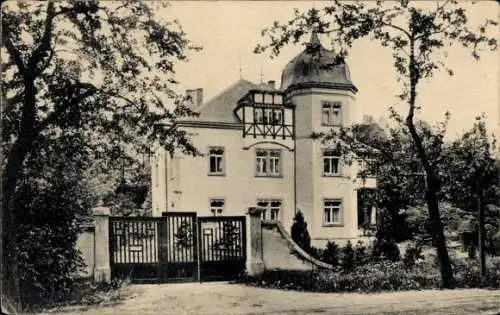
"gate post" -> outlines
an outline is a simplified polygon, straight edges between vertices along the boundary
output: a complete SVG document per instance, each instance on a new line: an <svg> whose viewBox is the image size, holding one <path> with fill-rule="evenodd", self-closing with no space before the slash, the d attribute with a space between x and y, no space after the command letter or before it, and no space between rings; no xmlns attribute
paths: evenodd
<svg viewBox="0 0 500 315"><path fill-rule="evenodd" d="M95 222L95 231L94 244L95 248L94 281L99 282L110 282L111 278L109 243L109 220L110 212L109 208L103 207L93 208L93 214Z"/></svg>
<svg viewBox="0 0 500 315"><path fill-rule="evenodd" d="M247 268L248 274L254 276L260 274L264 271L263 252L262 236L261 221L261 215L262 209L258 207L251 207L248 209L249 227L249 237L247 238L249 253L247 256Z"/></svg>

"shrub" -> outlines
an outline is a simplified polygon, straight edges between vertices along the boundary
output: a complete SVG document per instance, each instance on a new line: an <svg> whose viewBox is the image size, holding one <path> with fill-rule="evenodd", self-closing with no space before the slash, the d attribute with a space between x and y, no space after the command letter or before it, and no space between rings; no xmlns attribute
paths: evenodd
<svg viewBox="0 0 500 315"><path fill-rule="evenodd" d="M291 229L291 236L295 243L303 249L304 251L309 252L310 248L310 237L309 233L307 229L307 223L305 222L303 214L299 211L294 218L294 222Z"/></svg>
<svg viewBox="0 0 500 315"><path fill-rule="evenodd" d="M353 270L355 266L354 264L355 254L354 250L350 241L349 240L345 246L344 246L342 250L343 256L342 263L342 267L345 272L349 272Z"/></svg>
<svg viewBox="0 0 500 315"><path fill-rule="evenodd" d="M500 229L492 238L490 248L491 246L491 251L493 255L500 256Z"/></svg>
<svg viewBox="0 0 500 315"><path fill-rule="evenodd" d="M324 250L313 246L311 246L308 253L310 256L316 259L323 261Z"/></svg>
<svg viewBox="0 0 500 315"><path fill-rule="evenodd" d="M75 282L75 276L83 265L83 261L75 247L79 231L77 219L77 214L83 214L89 208L85 194L85 189L72 179L64 177L44 187L38 182L26 180L18 191L18 219L18 246L19 282L22 302L26 306L57 302L66 299L74 288Z"/></svg>
<svg viewBox="0 0 500 315"><path fill-rule="evenodd" d="M333 266L337 266L339 262L340 251L338 246L335 242L331 242L329 241L326 246L325 250L323 252L320 260L324 262Z"/></svg>
<svg viewBox="0 0 500 315"><path fill-rule="evenodd" d="M96 283L90 280L81 279L75 283L74 289L65 304L93 305L112 303L122 299L124 291L130 283L130 279L124 278L114 278L108 283Z"/></svg>
<svg viewBox="0 0 500 315"><path fill-rule="evenodd" d="M253 277L247 276L238 280L249 285L272 288L319 292L369 292L415 290L440 288L441 280L438 268L430 263L424 262L408 269L403 262L384 262L380 263L370 263L356 268L350 273L327 270L299 271L293 270L266 271L261 275ZM479 276L479 268L477 262L458 262L455 266L455 276L458 288L466 288L479 287L496 289L500 288L500 262L490 263L487 272L487 276L481 280Z"/></svg>
<svg viewBox="0 0 500 315"><path fill-rule="evenodd" d="M457 287L466 288L500 288L500 262L488 263L485 273L486 273L485 279L481 279L480 274L480 268L479 264L477 260L472 261L455 261L454 268L455 275L455 279L457 283Z"/></svg>
<svg viewBox="0 0 500 315"><path fill-rule="evenodd" d="M394 240L384 239L380 240L375 240L372 253L373 257L383 259L387 259L392 261L396 261L400 260L400 253L399 248Z"/></svg>
<svg viewBox="0 0 500 315"><path fill-rule="evenodd" d="M363 242L360 240L359 240L356 245L355 248L355 265L357 266L361 266L365 264L369 261L369 256L367 252L367 249Z"/></svg>
<svg viewBox="0 0 500 315"><path fill-rule="evenodd" d="M406 249L405 252L403 259L403 264L408 268L412 268L415 264L417 260L422 259L422 260L425 258L422 253L422 247L420 244L414 243L410 243Z"/></svg>
<svg viewBox="0 0 500 315"><path fill-rule="evenodd" d="M400 261L381 264L368 264L353 271L348 273L322 270L308 271L288 271L284 270L276 271L267 271L260 275L255 277L249 277L239 280L249 285L282 289L290 289L302 291L325 292L370 292L427 289L439 287L440 281L439 274L437 270L431 268L414 270L407 270Z"/></svg>

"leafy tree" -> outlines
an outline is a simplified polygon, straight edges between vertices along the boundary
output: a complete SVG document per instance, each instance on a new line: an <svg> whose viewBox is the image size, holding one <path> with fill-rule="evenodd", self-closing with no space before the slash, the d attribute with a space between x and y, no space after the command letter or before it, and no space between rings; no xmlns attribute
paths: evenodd
<svg viewBox="0 0 500 315"><path fill-rule="evenodd" d="M35 149L40 153L37 157L30 155L25 162L22 176L15 194L16 211L18 254L20 294L23 301L31 307L57 302L69 296L75 287L75 275L84 264L75 246L79 230L79 224L88 214L88 210L95 201L93 196L86 183L81 170L87 166L89 162L84 152L79 150L79 134L68 138L61 137L51 143Z"/></svg>
<svg viewBox="0 0 500 315"><path fill-rule="evenodd" d="M440 54L450 45L459 44L471 49L473 58L479 59L479 51L484 46L495 49L497 44L496 39L488 36L487 30L498 23L487 20L474 31L469 25L466 12L456 1L437 2L435 6L412 3L408 0L401 0L393 2L344 2L336 1L320 10L314 8L304 12L296 10L294 18L284 24L277 22L270 28L263 31L263 35L271 39L268 44L257 46L256 51L261 52L270 48L273 54L279 54L281 48L291 42L298 43L304 34L312 30L324 34L328 34L338 51L338 57L332 60L332 67L342 62L354 42L361 38L367 37L391 49L395 69L398 74L398 81L402 86L400 98L408 104L408 110L404 118L392 109L393 117L399 122L405 125L425 174L425 197L435 245L439 260L443 287L454 287L454 279L439 210L439 193L441 189L441 180L438 172L440 160L434 157L432 152L427 149L423 139L425 135L415 125L415 113L424 106L418 101L417 96L421 82L432 77L435 72L444 69L452 76L452 70L446 67L445 60ZM439 149L442 145L442 137L439 133L434 138L432 146ZM313 55L318 51L310 51Z"/></svg>
<svg viewBox="0 0 500 315"><path fill-rule="evenodd" d="M170 150L180 148L187 153L196 153L185 132L166 128L153 128L158 122L168 122L192 113L171 88L176 82L174 78L174 63L186 59L185 51L194 49L177 23L158 19L152 4L136 0L111 2L69 0L41 2L2 2L2 153L2 181L3 187L2 206L3 291L19 305L18 234L19 218L15 215L20 205L16 203L16 192L24 175L26 160L31 159L36 161L42 149L58 139L78 139L79 151L105 161L103 168L109 168L126 156L133 161L134 151L149 148L152 141L160 143Z"/></svg>
<svg viewBox="0 0 500 315"><path fill-rule="evenodd" d="M484 214L484 225L487 231L482 236L488 248L494 234L500 229L500 188L498 180L500 173L498 161L493 157L493 153L496 149L496 140L490 140L487 133L485 117L478 116L472 128L448 146L444 155L442 166L444 198L457 207L461 208L465 213L462 217L472 217L470 224L474 235L479 236L478 204L478 200Z"/></svg>

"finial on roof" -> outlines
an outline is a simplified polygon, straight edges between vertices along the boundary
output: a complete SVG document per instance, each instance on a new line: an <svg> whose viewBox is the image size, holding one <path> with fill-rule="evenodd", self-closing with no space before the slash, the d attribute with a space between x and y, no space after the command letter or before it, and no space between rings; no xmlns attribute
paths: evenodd
<svg viewBox="0 0 500 315"><path fill-rule="evenodd" d="M316 29L313 29L311 33L311 37L309 42L306 45L306 51L308 51L310 53L314 53L318 52L321 48L322 46L318 36L317 31Z"/></svg>
<svg viewBox="0 0 500 315"><path fill-rule="evenodd" d="M262 66L261 64L260 71L260 83L261 83L265 82L263 80L263 71Z"/></svg>
<svg viewBox="0 0 500 315"><path fill-rule="evenodd" d="M309 43L310 44L316 45L321 44L317 34L317 32L314 28L314 30L312 30L311 37Z"/></svg>

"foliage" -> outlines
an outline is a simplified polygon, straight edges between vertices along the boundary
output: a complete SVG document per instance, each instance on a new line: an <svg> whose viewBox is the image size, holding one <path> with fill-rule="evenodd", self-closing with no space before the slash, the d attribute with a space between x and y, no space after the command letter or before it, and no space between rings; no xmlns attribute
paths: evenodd
<svg viewBox="0 0 500 315"><path fill-rule="evenodd" d="M309 253L310 245L310 237L309 233L307 229L307 224L304 219L302 212L298 211L294 218L294 222L291 228L291 236L295 243L305 251Z"/></svg>
<svg viewBox="0 0 500 315"><path fill-rule="evenodd" d="M18 257L24 250L17 244L24 234L38 231L37 225L23 223L24 217L18 217L18 192L27 187L37 194L26 200L25 209L41 211L45 208L35 209L36 201L51 195L55 202L48 211L82 209L77 193L64 193L65 198L58 198L46 189L57 182L69 183L51 175L34 177L33 171L46 175L46 155L55 152L72 155L68 162L72 166L65 169L52 168L61 176L70 168L74 174L81 175L93 169L96 174L120 167L137 165L137 155L149 149L152 144L159 144L170 150L178 149L190 154L196 153L185 132L169 128L155 128L160 123L171 123L180 117L193 114L171 87L176 83L174 76L174 63L186 60L186 52L193 48L178 23L158 19L154 4L134 0L117 2L80 1L2 2L2 105L2 160L2 202L3 290L19 305L19 279L32 277L41 270L18 264ZM51 220L47 238L59 237L63 230L55 228L58 222ZM68 242L54 251L68 247L73 243L73 231L68 228ZM77 176L81 183L93 181L93 175ZM67 269L53 268L63 273L61 277L66 277ZM62 227L71 222L69 214ZM59 278L54 275L54 283Z"/></svg>
<svg viewBox="0 0 500 315"><path fill-rule="evenodd" d="M422 253L422 249L423 249L422 245L418 242L411 242L406 248L404 256L402 260L403 264L408 268L413 268L418 260L422 260L425 258Z"/></svg>
<svg viewBox="0 0 500 315"><path fill-rule="evenodd" d="M355 254L354 250L350 241L348 241L344 247L342 249L342 261L341 265L344 272L349 272L355 269Z"/></svg>
<svg viewBox="0 0 500 315"><path fill-rule="evenodd" d="M480 195L483 205L500 205L499 198L500 197L498 178L500 174L500 169L498 163L492 155L496 150L496 138L490 139L487 133L486 121L486 117L483 115L477 117L473 127L465 132L457 139L448 145L443 156L442 172L443 176L443 191L444 197L455 206L470 212L476 210L477 184L479 184L483 191Z"/></svg>
<svg viewBox="0 0 500 315"><path fill-rule="evenodd" d="M373 258L385 260L386 259L392 261L396 261L400 260L400 253L399 248L394 240L390 239L378 239L374 241L372 253Z"/></svg>
<svg viewBox="0 0 500 315"><path fill-rule="evenodd" d="M397 291L431 289L440 288L439 271L434 265L427 263L422 263L409 268L401 262L382 262L368 264L358 267L352 272L348 273L326 270L303 271L293 270L266 271L262 274L254 277L246 276L237 281L253 286L279 289L318 292L364 292ZM479 269L477 263L456 263L455 272L457 283L457 287L462 288L478 287L496 289L500 288L500 264L488 265L487 276L483 281L479 277Z"/></svg>
<svg viewBox="0 0 500 315"><path fill-rule="evenodd" d="M451 76L454 72L446 66L446 59L440 54L446 52L447 47L458 44L470 49L473 58L479 59L479 51L484 47L496 50L497 39L488 35L488 30L498 23L487 19L475 29L471 28L466 12L456 1L438 2L436 6L428 6L406 0L393 2L345 2L335 1L320 9L312 8L305 12L296 10L293 18L285 23L275 22L271 28L263 30L262 34L268 38L270 43L256 46L256 53L270 49L273 55L277 55L283 47L290 43L298 43L304 35L310 31L329 35L338 53L327 69L341 65L353 44L361 38L368 38L377 42L391 50L398 81L401 85L400 99L408 104L405 118L390 107L392 118L405 127L411 141L411 147L414 151L425 175L425 197L428 207L429 220L435 247L439 257L443 286L453 288L454 282L451 264L446 245L446 240L440 218L439 204L441 185L439 170L441 154L443 150L443 141L446 121L438 126L437 132L430 132L429 128L419 129L415 117L422 106L417 97L422 80L430 79L438 70L446 70ZM320 49L308 49L309 54L315 55L319 54ZM337 134L325 137L338 142Z"/></svg>
<svg viewBox="0 0 500 315"><path fill-rule="evenodd" d="M367 250L367 248L361 240L359 240L356 244L355 249L354 247L355 260L355 264L356 266L360 266L365 264L368 263L371 257Z"/></svg>
<svg viewBox="0 0 500 315"><path fill-rule="evenodd" d="M74 275L79 272L83 264L80 254L75 248L81 220L87 217L90 208L94 201L80 170L87 165L87 160L84 154L77 149L78 143L78 137L61 138L39 148L40 156L29 155L26 160L21 178L15 195L18 251L16 257L19 268L19 274L20 294L25 303L30 304L50 303L60 301L68 297L75 285ZM61 150L66 147L70 150Z"/></svg>
<svg viewBox="0 0 500 315"><path fill-rule="evenodd" d="M310 246L310 248L308 252L307 253L312 257L321 261L323 261L323 257L325 250L321 248L313 247L315 246Z"/></svg>
<svg viewBox="0 0 500 315"><path fill-rule="evenodd" d="M43 301L43 304L35 305L31 305L29 309L31 311L40 311L45 309L58 310L64 310L64 308L78 305L83 307L100 305L99 306L113 305L119 301L124 299L126 289L130 283L130 279L114 278L108 283L96 283L89 279L80 278L75 280L72 290L64 300L58 301Z"/></svg>
<svg viewBox="0 0 500 315"><path fill-rule="evenodd" d="M492 254L497 255L495 256L500 256L500 229L492 238L491 244L491 248Z"/></svg>
<svg viewBox="0 0 500 315"><path fill-rule="evenodd" d="M320 260L335 267L339 264L340 256L340 251L339 247L336 243L332 241L328 241L326 247L322 253L321 257L320 255Z"/></svg>

